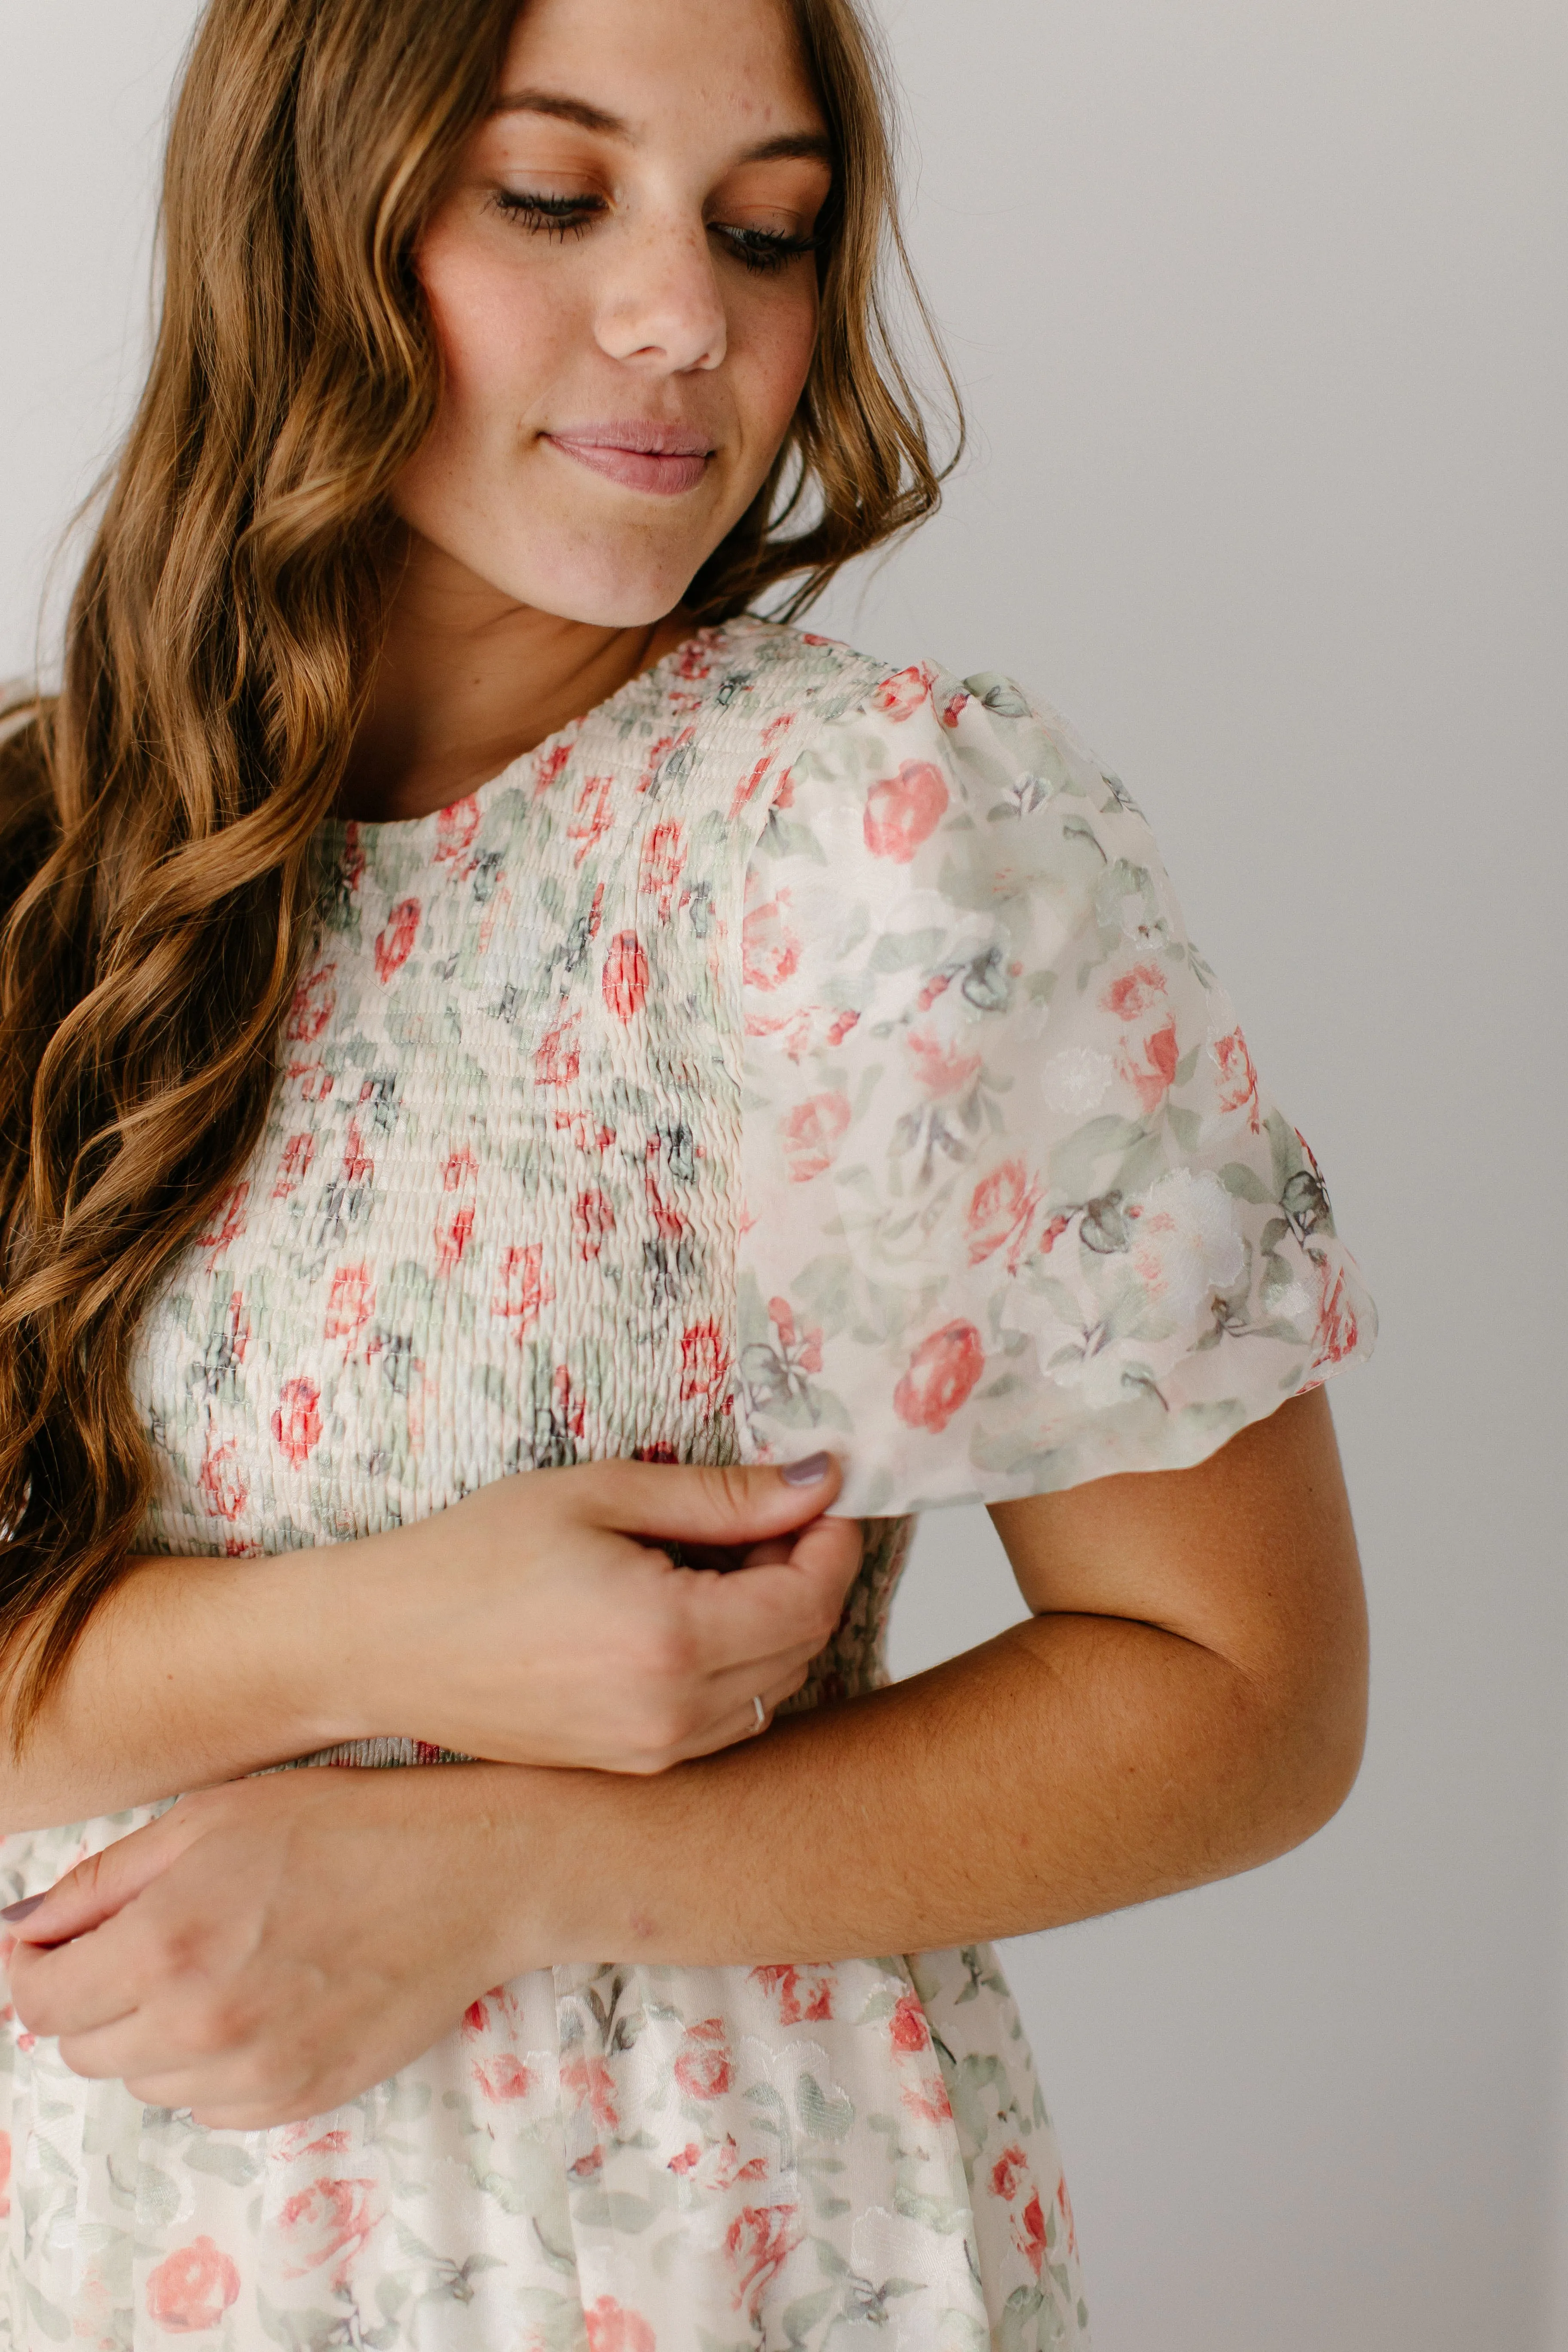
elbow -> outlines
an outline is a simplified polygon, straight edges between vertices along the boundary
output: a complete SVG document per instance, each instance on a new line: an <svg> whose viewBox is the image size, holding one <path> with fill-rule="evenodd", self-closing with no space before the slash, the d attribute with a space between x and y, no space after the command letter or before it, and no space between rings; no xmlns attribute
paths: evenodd
<svg viewBox="0 0 1568 2352"><path fill-rule="evenodd" d="M1368 1714L1368 1676L1363 1643L1263 1696L1255 1712L1257 1775L1247 1832L1256 1862L1275 1858L1310 1839L1338 1813L1354 1788L1364 1753Z"/></svg>

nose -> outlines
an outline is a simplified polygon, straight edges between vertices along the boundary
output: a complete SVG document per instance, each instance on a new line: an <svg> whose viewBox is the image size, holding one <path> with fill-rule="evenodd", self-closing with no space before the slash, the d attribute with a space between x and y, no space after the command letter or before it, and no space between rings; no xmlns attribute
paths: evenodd
<svg viewBox="0 0 1568 2352"><path fill-rule="evenodd" d="M705 227L700 222L648 222L638 234L621 240L600 300L596 331L601 348L614 359L663 373L717 369L722 362L727 350L727 320Z"/></svg>

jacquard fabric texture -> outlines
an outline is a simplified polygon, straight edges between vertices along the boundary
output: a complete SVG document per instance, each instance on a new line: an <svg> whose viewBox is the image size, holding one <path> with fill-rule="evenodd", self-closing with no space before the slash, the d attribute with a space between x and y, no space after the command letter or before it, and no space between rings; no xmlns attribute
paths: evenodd
<svg viewBox="0 0 1568 2352"><path fill-rule="evenodd" d="M192 1555L324 1546L427 1516L498 1476L614 1455L717 1463L841 1450L868 1538L862 1576L798 1706L877 1687L912 1512L927 1503L1037 1492L1109 1470L1188 1463L1370 1344L1373 1318L1309 1153L1260 1093L1236 1019L1186 940L1146 830L1111 779L1005 682L887 669L821 639L750 621L699 636L456 807L416 823L325 830L321 929L292 1011L270 1123L243 1181L165 1285L143 1333L135 1381L162 1467L146 1546ZM10 2018L4 2045L10 2257L0 2346L375 2347L422 2352L1038 2352L1087 2340L1076 2245L1054 2135L994 1954L976 1948L813 1967L556 1969L497 1989L422 2061L335 2114L285 2131L219 2134L76 2077ZM30 1894L145 1819L151 1809L0 1843L0 1893ZM440 1760L391 1737L313 1760L375 1767Z"/></svg>

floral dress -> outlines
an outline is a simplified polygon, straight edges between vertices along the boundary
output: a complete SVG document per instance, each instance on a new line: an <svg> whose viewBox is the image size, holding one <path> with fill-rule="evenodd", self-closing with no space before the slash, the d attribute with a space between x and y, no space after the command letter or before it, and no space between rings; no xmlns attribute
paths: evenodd
<svg viewBox="0 0 1568 2352"><path fill-rule="evenodd" d="M147 1548L234 1557L347 1540L433 1513L500 1475L610 1456L701 1462L784 1460L829 1444L848 1465L844 1507L869 1522L863 1573L798 1706L874 1688L912 1515L925 1506L1039 1493L1113 1471L1188 1465L1371 1345L1373 1318L1309 1149L1262 1092L1237 1019L1185 935L1147 827L1116 780L1006 680L887 668L825 640L751 620L705 633L457 805L410 823L327 829L319 931L291 1009L270 1122L247 1171L146 1318L134 1380L161 1466ZM0 2346L380 2347L428 2352L1037 2352L1086 2340L1071 2208L1048 2116L996 1958L984 1948L754 1969L569 1965L497 1987L426 2057L335 2113L270 2132L214 2132L71 2074L7 2011L3 2048L9 2239ZM156 1807L2 1842L0 1892L20 1896L153 1816ZM310 1760L363 1766L439 1763L438 1754L391 1738Z"/></svg>

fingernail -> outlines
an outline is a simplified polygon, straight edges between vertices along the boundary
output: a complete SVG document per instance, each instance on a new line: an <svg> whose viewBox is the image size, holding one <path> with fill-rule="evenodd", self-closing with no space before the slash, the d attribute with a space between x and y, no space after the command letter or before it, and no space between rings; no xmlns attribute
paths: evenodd
<svg viewBox="0 0 1568 2352"><path fill-rule="evenodd" d="M13 1904L0 1911L0 1917L12 1924L19 1923L26 1919L47 1899L45 1895L38 1895Z"/></svg>
<svg viewBox="0 0 1568 2352"><path fill-rule="evenodd" d="M783 1467L781 1475L784 1483L796 1486L807 1486L820 1483L827 1475L831 1464L831 1456L825 1451Z"/></svg>

